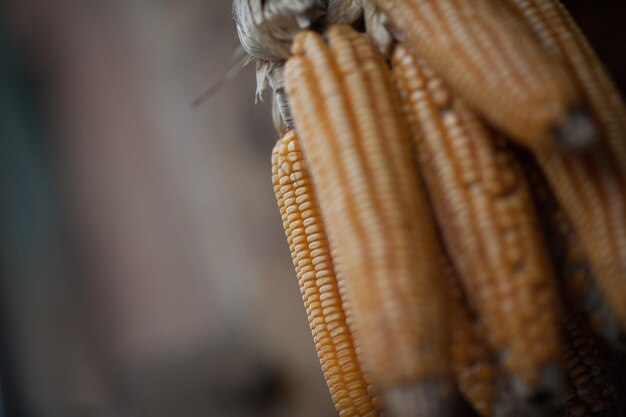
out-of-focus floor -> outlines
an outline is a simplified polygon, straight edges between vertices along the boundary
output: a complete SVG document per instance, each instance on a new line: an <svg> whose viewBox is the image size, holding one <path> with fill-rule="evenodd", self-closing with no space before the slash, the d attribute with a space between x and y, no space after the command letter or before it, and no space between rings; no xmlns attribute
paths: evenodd
<svg viewBox="0 0 626 417"><path fill-rule="evenodd" d="M1 285L0 384L6 416L104 416L329 417L335 414L320 371L274 197L270 177L270 151L276 139L266 104L254 102L255 80L252 65L199 108L190 107L191 101L232 67L231 57L238 44L229 0L113 0L7 0L2 7L0 38L0 215ZM622 88L626 87L626 29L626 2L571 0L569 4Z"/></svg>

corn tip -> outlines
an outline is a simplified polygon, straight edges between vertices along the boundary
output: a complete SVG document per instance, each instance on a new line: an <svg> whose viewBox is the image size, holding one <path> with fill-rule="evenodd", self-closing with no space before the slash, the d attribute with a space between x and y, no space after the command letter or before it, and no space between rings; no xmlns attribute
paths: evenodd
<svg viewBox="0 0 626 417"><path fill-rule="evenodd" d="M587 150L599 141L599 134L596 126L588 111L579 107L570 111L563 122L554 127L553 134L557 142L564 148L568 150L577 151Z"/></svg>
<svg viewBox="0 0 626 417"><path fill-rule="evenodd" d="M446 417L455 415L456 401L458 399L452 386L447 379L429 379L406 384L394 386L384 391L385 402L387 410L386 416L391 417L428 417L433 416Z"/></svg>
<svg viewBox="0 0 626 417"><path fill-rule="evenodd" d="M539 413L543 410L551 409L555 406L563 403L564 397L566 390L565 374L561 366L555 363L550 363L543 366L539 374L537 382L531 385L527 383L520 378L515 378L512 382L514 393L528 405L534 409Z"/></svg>

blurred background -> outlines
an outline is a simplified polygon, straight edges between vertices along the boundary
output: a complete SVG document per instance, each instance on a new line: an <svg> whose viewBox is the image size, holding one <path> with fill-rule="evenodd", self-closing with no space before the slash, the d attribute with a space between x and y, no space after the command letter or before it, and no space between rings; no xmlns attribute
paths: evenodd
<svg viewBox="0 0 626 417"><path fill-rule="evenodd" d="M230 70L238 43L229 0L0 0L0 416L37 417L111 416L328 417L335 415L319 367L273 193L270 176L270 154L277 137L271 125L269 105L254 101L255 81L252 65L199 108L191 108L191 101ZM626 4L623 0L565 0L623 91L626 86Z"/></svg>

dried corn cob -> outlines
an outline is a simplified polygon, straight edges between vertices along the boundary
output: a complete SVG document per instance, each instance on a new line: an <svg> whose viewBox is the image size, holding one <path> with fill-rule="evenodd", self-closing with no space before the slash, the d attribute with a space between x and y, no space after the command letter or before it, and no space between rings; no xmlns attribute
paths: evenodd
<svg viewBox="0 0 626 417"><path fill-rule="evenodd" d="M622 346L626 338L619 321L610 308L600 290L592 273L589 260L571 223L556 199L547 181L534 160L527 154L518 151L518 156L523 166L529 181L543 229L546 233L552 255L561 283L562 292L568 306L574 313L588 315L593 329L600 333L615 346Z"/></svg>
<svg viewBox="0 0 626 417"><path fill-rule="evenodd" d="M346 283L346 296L353 312L356 340L362 348L364 364L376 385L381 389L390 414L404 416L446 416L449 406L448 332L444 318L443 292L438 262L439 252L433 223L418 177L412 154L408 128L403 121L383 57L378 54L369 38L346 26L332 26L326 33L326 41L314 32L303 32L295 39L292 59L287 62L285 73L286 85L291 108L315 185L335 258Z"/></svg>
<svg viewBox="0 0 626 417"><path fill-rule="evenodd" d="M539 39L551 53L563 60L581 88L600 129L601 136L598 148L583 154L562 154L558 152L538 152L537 158L560 202L576 231L590 260L593 273L601 290L625 328L626 324L626 111L609 78L578 28L561 5L555 1L539 1L507 0L524 17Z"/></svg>
<svg viewBox="0 0 626 417"><path fill-rule="evenodd" d="M546 50L557 59L565 64L573 79L577 84L595 118L602 134L612 151L616 153L615 158L621 162L617 164L623 176L626 171L626 108L623 101L606 71L583 34L559 0L505 0L524 20Z"/></svg>
<svg viewBox="0 0 626 417"><path fill-rule="evenodd" d="M512 393L511 386L493 351L485 340L485 329L471 309L460 285L459 278L450 261L446 259L446 280L448 288L450 307L450 321L452 330L451 357L456 380L459 389L472 407L483 417L537 417L543 410L535 408L523 402Z"/></svg>
<svg viewBox="0 0 626 417"><path fill-rule="evenodd" d="M591 318L590 324L613 343L622 342L623 334L616 319L608 309L593 279L586 255L570 223L555 198L550 188L535 162L525 153L517 154L528 176L543 226L547 234L561 283L563 297L567 305L566 312L566 338L565 361L569 384L567 399L556 415L564 417L624 416L623 402L619 398L624 394L616 392L619 384L614 377L611 362L611 354L590 331L586 314Z"/></svg>
<svg viewBox="0 0 626 417"><path fill-rule="evenodd" d="M442 81L434 75L425 62L400 45L396 49L393 58L394 70L417 141L418 155L427 186L446 245L459 272L472 307L479 313L492 348L501 355L505 369L509 372L517 392L529 400L557 397L560 389L558 365L561 349L559 326L559 302L547 250L537 223L529 191L520 167L502 139L488 130L474 114L458 99L450 95Z"/></svg>
<svg viewBox="0 0 626 417"><path fill-rule="evenodd" d="M397 28L413 51L424 57L438 74L474 109L478 111L491 122L525 144L537 148L550 147L555 138L568 147L583 147L594 141L594 129L586 114L578 110L579 97L566 72L539 47L529 32L513 14L497 0L374 0Z"/></svg>
<svg viewBox="0 0 626 417"><path fill-rule="evenodd" d="M584 317L569 312L566 325L566 340L565 359L568 383L568 392L565 400L556 407L556 412L548 414L560 417L622 417L626 415L622 400L624 391L613 374L615 368L611 366L610 355L597 341L586 325ZM467 308L457 304L458 309L452 319L454 323L453 338L453 355L455 370L460 389L470 402L483 417L537 417L537 410L521 404L511 395L506 383L500 380L501 370L495 367L488 350L480 338L480 328L473 327Z"/></svg>
<svg viewBox="0 0 626 417"><path fill-rule="evenodd" d="M309 321L324 374L334 402L340 416L345 417L368 416L379 416L380 412L368 390L368 386L357 357L355 348L342 303L339 284L334 269L323 221L321 217L312 183L302 155L298 139L294 131L289 131L275 146L272 157L273 183L293 259Z"/></svg>
<svg viewBox="0 0 626 417"><path fill-rule="evenodd" d="M575 314L570 314L566 323L567 336L566 361L568 378L570 383L570 389L565 407L559 412L557 416L568 417L622 417L626 415L623 405L623 387L620 387L612 377L612 366L605 360L609 357L608 352L599 345L585 324L585 319Z"/></svg>
<svg viewBox="0 0 626 417"><path fill-rule="evenodd" d="M483 416L491 416L497 396L497 381L500 372L492 352L484 339L484 330L473 315L463 293L455 270L449 260L445 259L443 267L449 300L449 315L451 331L451 358L458 388L471 405Z"/></svg>

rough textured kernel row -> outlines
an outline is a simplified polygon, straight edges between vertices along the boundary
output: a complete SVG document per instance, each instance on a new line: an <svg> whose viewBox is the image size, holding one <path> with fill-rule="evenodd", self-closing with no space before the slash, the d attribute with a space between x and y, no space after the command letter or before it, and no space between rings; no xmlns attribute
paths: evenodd
<svg viewBox="0 0 626 417"><path fill-rule="evenodd" d="M528 30L511 11L497 0L375 0L402 34L407 44L428 61L439 76L474 109L478 111L491 122L524 143L533 147L542 147L551 143L553 128L565 122L569 109L578 102L578 94L566 72L539 47Z"/></svg>
<svg viewBox="0 0 626 417"><path fill-rule="evenodd" d="M489 342L495 351L503 355L505 368L530 388L541 388L543 367L558 362L561 348L558 300L548 252L538 225L527 183L514 155L501 138L493 133L457 98L452 96L443 83L430 69L425 62L400 45L393 55L394 72L417 143L418 156L437 219L447 248L458 271L472 307L477 311L484 325Z"/></svg>
<svg viewBox="0 0 626 417"><path fill-rule="evenodd" d="M601 131L601 142L597 148L581 154L564 154L557 152L539 152L537 158L560 202L572 223L590 260L593 272L604 295L622 322L622 326L626 326L626 228L626 111L623 103L602 66L584 37L562 5L554 0L507 0L523 17L547 50L564 61L580 87Z"/></svg>
<svg viewBox="0 0 626 417"><path fill-rule="evenodd" d="M363 361L374 382L384 392L385 404L407 406L401 399L407 391L415 392L405 398L414 398L428 389L430 404L415 404L420 407L445 406L439 395L449 377L448 360L449 341L444 309L443 291L438 260L440 255L434 224L417 173L409 132L396 99L388 68L369 38L346 26L330 27L324 38L315 32L303 32L295 39L293 53L286 66L286 86L296 125L315 186L338 268L345 281L346 295L353 315L357 341L363 352Z"/></svg>
<svg viewBox="0 0 626 417"><path fill-rule="evenodd" d="M370 417L379 416L380 412L368 390L368 385L360 365L342 301L340 284L335 272L324 225L317 202L312 182L304 160L297 136L294 131L288 131L275 147L272 156L272 178L277 199L311 329L324 375L334 403L341 417Z"/></svg>

